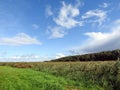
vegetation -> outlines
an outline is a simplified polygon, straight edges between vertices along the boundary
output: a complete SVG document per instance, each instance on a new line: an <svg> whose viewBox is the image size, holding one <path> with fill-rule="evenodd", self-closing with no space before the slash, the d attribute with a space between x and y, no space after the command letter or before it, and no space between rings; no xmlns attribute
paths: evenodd
<svg viewBox="0 0 120 90"><path fill-rule="evenodd" d="M0 90L67 90L67 87L65 86L70 85L64 78L56 77L52 75L49 75L49 74L36 71L29 69L20 69L2 66L0 66Z"/></svg>
<svg viewBox="0 0 120 90"><path fill-rule="evenodd" d="M120 53L119 55L119 50L113 50L115 51L110 51L97 53L91 54L81 55L66 57L59 59L53 61L55 62L33 62L29 63L25 62L14 62L5 63L7 62L0 63L0 90L120 90L120 63L119 59ZM65 62L67 61L77 61L75 62ZM80 61L90 61L88 62L78 62ZM59 61L66 61L64 62L57 62ZM112 58L109 60L107 59Z"/></svg>
<svg viewBox="0 0 120 90"><path fill-rule="evenodd" d="M47 72L52 74L56 76L61 76L67 78L68 78L77 82L79 83L77 84L81 84L81 82L84 87L92 88L92 86L97 85L103 88L105 89L103 90L120 90L120 63L118 62L112 61L108 61L110 62L68 62L70 63L65 62L57 63L57 62L42 63L35 66L34 69L39 70L37 71ZM96 89L94 90L98 90L100 89Z"/></svg>
<svg viewBox="0 0 120 90"><path fill-rule="evenodd" d="M62 61L63 62L74 61L72 62L77 61L111 61L119 59L117 58L120 57L120 50L115 50L111 51L107 51L96 53L86 54L82 55L70 56L57 59L51 61L54 62L59 62Z"/></svg>
<svg viewBox="0 0 120 90"><path fill-rule="evenodd" d="M96 62L91 61L93 62L48 62L24 63L1 63L1 65L9 65L13 67L21 68L30 68L37 71L45 73L45 74L42 76L47 75L49 76L50 74L54 76L55 77L60 77L64 79L64 82L68 83L66 84L62 83L64 84L59 83L59 85L62 85L64 89L66 89L65 87L69 88L68 90L70 90L70 87L78 88L76 89L79 90L120 90L120 86L119 88L120 82L120 62L118 61L100 61ZM24 75L22 76L26 76L29 80L29 81L33 81L28 78L33 72L29 71L30 75L28 76ZM48 89L51 90L59 90L57 89ZM21 70L21 69L16 69L17 71ZM53 78L50 79L53 80ZM12 70L7 70L10 71ZM31 75L34 76L36 75ZM13 78L14 80L14 75ZM22 71L21 73L23 73ZM45 88L44 90L46 90ZM23 70L25 69L22 69ZM39 79L38 80L39 82Z"/></svg>

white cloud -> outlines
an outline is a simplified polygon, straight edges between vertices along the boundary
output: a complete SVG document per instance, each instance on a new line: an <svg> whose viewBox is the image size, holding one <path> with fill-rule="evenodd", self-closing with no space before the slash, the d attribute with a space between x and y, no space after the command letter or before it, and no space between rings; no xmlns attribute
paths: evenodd
<svg viewBox="0 0 120 90"><path fill-rule="evenodd" d="M46 9L46 15L49 16L53 15L53 13L51 9L51 6L47 6Z"/></svg>
<svg viewBox="0 0 120 90"><path fill-rule="evenodd" d="M31 37L28 35L24 33L20 33L15 36L10 38L11 37L4 37L0 38L0 45L10 45L14 46L19 45L31 45L32 44L41 45L42 43L35 38Z"/></svg>
<svg viewBox="0 0 120 90"><path fill-rule="evenodd" d="M59 38L63 38L66 33L65 32L63 29L64 28L58 27L49 27L48 30L49 34L50 32L50 37L48 38L52 39Z"/></svg>
<svg viewBox="0 0 120 90"><path fill-rule="evenodd" d="M0 56L0 61L3 62L37 62L48 61L54 59L53 57L45 56L40 56L36 54L25 54L21 55L14 55L7 57L9 56Z"/></svg>
<svg viewBox="0 0 120 90"><path fill-rule="evenodd" d="M26 60L24 61L29 60L31 60L29 59L34 60L39 59L41 58L37 55L33 54L29 55L16 55L9 57L12 59L17 60L15 61Z"/></svg>
<svg viewBox="0 0 120 90"><path fill-rule="evenodd" d="M75 25L79 25L82 26L82 22L81 21L77 21L75 18L80 14L79 8L80 4L78 3L76 3L76 5L67 4L69 5L65 4L64 0L62 3L62 6L60 10L59 14L57 18L54 18L54 20L56 23L58 25L62 27L70 29L71 28L77 26Z"/></svg>
<svg viewBox="0 0 120 90"><path fill-rule="evenodd" d="M102 51L107 50L120 49L120 19L118 20L117 20L113 23L111 28L110 28L109 32L103 32L105 33L101 32L89 32L84 34L86 35L90 38L87 39L89 40L85 42L87 43L82 46L73 50L71 50L75 53L86 53L91 52Z"/></svg>
<svg viewBox="0 0 120 90"><path fill-rule="evenodd" d="M99 5L99 7L106 8L109 6L109 3L104 3L101 5Z"/></svg>
<svg viewBox="0 0 120 90"><path fill-rule="evenodd" d="M40 56L33 54L29 54L31 55L15 55L8 57L1 57L0 60L2 62L7 62L5 61L10 62L33 62L38 61L42 61L45 60L40 57Z"/></svg>
<svg viewBox="0 0 120 90"><path fill-rule="evenodd" d="M86 18L87 22L94 23L99 23L100 26L103 22L104 22L107 17L107 12L102 10L97 9L95 10L90 10L84 14L81 18L84 20L85 20Z"/></svg>
<svg viewBox="0 0 120 90"><path fill-rule="evenodd" d="M40 26L36 24L32 24L33 29L38 29L39 27Z"/></svg>
<svg viewBox="0 0 120 90"><path fill-rule="evenodd" d="M61 58L66 56L62 53L57 53L59 54L56 54L55 60L56 59Z"/></svg>
<svg viewBox="0 0 120 90"><path fill-rule="evenodd" d="M67 31L66 30L70 29L77 26L83 26L84 22L85 21L81 21L76 19L80 14L79 7L85 5L81 2L79 1L81 0L76 0L76 1L75 5L70 4L66 4L63 0L62 4L62 8L61 6L59 13L58 11L58 16L53 18L53 21L58 25L48 28L47 32L50 34L50 37L48 38L52 39L59 38L63 38L66 34ZM50 13L50 15L52 14L51 9L51 7L47 7L46 11L48 12L46 13Z"/></svg>

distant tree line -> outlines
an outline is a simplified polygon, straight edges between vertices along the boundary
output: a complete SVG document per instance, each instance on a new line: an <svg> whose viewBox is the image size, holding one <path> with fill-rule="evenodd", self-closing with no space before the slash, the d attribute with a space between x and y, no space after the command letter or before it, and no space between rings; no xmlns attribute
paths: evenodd
<svg viewBox="0 0 120 90"><path fill-rule="evenodd" d="M56 62L61 61L61 62L64 61L62 62L74 61L72 62L77 61L107 61L118 60L120 57L120 50L118 49L116 50L110 51L106 51L95 53L81 55L69 56L57 59L53 60L50 61Z"/></svg>

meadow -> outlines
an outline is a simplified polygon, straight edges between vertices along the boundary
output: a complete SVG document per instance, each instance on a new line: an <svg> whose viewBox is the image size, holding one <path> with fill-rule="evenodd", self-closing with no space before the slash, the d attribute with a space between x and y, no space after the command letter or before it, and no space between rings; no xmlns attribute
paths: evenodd
<svg viewBox="0 0 120 90"><path fill-rule="evenodd" d="M17 81L18 83L18 88L19 86L26 87L33 85L35 86L31 86L37 89L1 89L4 90L120 90L120 62L118 61L99 61L96 62L94 61L89 62L34 62L29 63L23 62L24 63L19 62L15 63L0 63L1 66L7 68L8 70L6 71L2 69L5 73L11 72L11 74L5 74L11 76L13 81L15 79L16 79L15 75L20 76L20 75L25 76L20 78L24 81ZM12 69L20 73L14 75L14 73L10 71L12 71ZM23 82L29 82L29 84L25 83L24 84L26 85L20 84ZM12 80L11 86L14 85ZM40 84L41 88L40 86L41 89L38 89ZM3 80L0 79L1 84ZM34 76L34 73L38 73L36 74ZM4 86L5 85L0 85L0 86ZM16 78L20 79L19 77ZM47 77L48 75L49 79ZM8 76L3 76L6 77ZM1 70L0 72L1 74ZM8 86L10 86L9 84ZM41 78L38 78L39 77ZM50 89L47 89L48 88Z"/></svg>
<svg viewBox="0 0 120 90"><path fill-rule="evenodd" d="M68 83L68 81L61 77L56 77L52 75L47 74L49 73L44 73L29 69L21 69L3 66L0 66L0 90L67 90L67 85L71 85L72 84ZM70 79L69 82L71 82ZM74 88L73 86L72 88Z"/></svg>

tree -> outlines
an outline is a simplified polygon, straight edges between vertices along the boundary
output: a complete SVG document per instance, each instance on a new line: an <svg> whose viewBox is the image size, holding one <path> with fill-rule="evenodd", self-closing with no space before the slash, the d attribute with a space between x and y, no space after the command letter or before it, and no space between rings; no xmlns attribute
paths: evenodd
<svg viewBox="0 0 120 90"><path fill-rule="evenodd" d="M118 62L120 59L120 50L119 49L117 50L118 56Z"/></svg>

